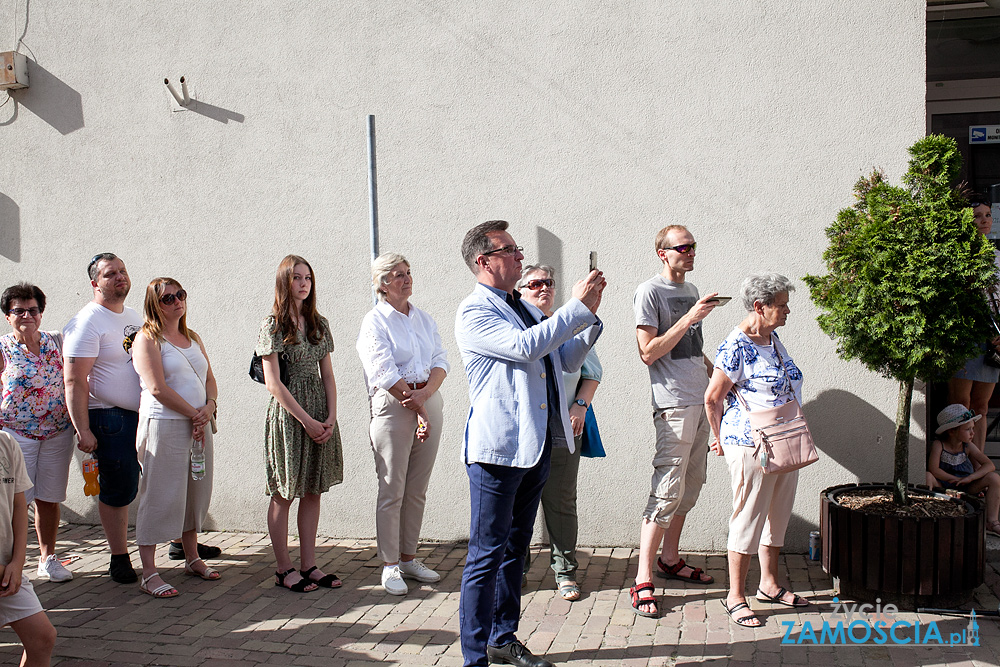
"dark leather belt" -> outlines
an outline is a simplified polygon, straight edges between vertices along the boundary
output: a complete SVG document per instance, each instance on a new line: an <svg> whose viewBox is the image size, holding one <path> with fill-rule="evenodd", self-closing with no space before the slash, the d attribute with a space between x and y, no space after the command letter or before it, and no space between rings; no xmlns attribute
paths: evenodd
<svg viewBox="0 0 1000 667"><path fill-rule="evenodd" d="M414 384L410 383L407 383L407 386L412 390L418 390L424 388L427 384L427 382L423 382Z"/></svg>

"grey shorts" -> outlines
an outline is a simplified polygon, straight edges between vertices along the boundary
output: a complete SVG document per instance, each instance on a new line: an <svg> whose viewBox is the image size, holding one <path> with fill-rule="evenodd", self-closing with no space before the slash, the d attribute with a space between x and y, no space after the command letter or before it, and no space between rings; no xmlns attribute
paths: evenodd
<svg viewBox="0 0 1000 667"><path fill-rule="evenodd" d="M656 432L656 448L653 460L654 470L651 481L651 490L643 517L666 527L674 514L685 516L694 507L706 478L708 443L710 431L704 404L665 409L654 413L654 421Z"/></svg>

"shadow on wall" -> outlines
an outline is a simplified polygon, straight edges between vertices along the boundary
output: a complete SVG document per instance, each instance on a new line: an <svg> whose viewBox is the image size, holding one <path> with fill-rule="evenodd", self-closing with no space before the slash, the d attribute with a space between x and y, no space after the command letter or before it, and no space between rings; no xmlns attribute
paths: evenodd
<svg viewBox="0 0 1000 667"><path fill-rule="evenodd" d="M18 205L4 194L0 192L0 255L16 262L20 262L21 257L20 210Z"/></svg>
<svg viewBox="0 0 1000 667"><path fill-rule="evenodd" d="M69 134L84 127L84 122L81 95L34 61L29 59L28 65L29 87L14 92L13 96L17 102L64 135Z"/></svg>
<svg viewBox="0 0 1000 667"><path fill-rule="evenodd" d="M526 258L525 264L542 264L551 266L556 272L557 286L567 286L572 287L572 283L567 283L566 278L563 274L563 243L559 237L543 227L536 226L536 237L539 256L534 258ZM562 296L568 298L569 293L565 292Z"/></svg>
<svg viewBox="0 0 1000 667"><path fill-rule="evenodd" d="M227 125L230 120L240 123L244 122L245 116L236 112L195 100L192 100L191 104L184 108Z"/></svg>
<svg viewBox="0 0 1000 667"><path fill-rule="evenodd" d="M894 422L873 406L848 391L834 389L823 392L802 407L822 457L826 456L832 458L862 481L888 481L892 471ZM912 408L915 412L922 408L915 400ZM851 482L846 480L830 480L830 484Z"/></svg>

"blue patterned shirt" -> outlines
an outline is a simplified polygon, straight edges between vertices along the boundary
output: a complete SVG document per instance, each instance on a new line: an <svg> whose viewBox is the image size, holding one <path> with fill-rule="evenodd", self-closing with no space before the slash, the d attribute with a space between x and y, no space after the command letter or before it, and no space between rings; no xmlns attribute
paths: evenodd
<svg viewBox="0 0 1000 667"><path fill-rule="evenodd" d="M720 344L714 363L715 367L721 369L735 385L726 396L720 431L723 447L734 446L754 447L749 418L734 392L738 391L751 409L776 407L791 401L793 396L801 403L802 373L788 354L776 333L772 334L772 345L757 345L741 329L737 328ZM779 365L777 350L783 362Z"/></svg>

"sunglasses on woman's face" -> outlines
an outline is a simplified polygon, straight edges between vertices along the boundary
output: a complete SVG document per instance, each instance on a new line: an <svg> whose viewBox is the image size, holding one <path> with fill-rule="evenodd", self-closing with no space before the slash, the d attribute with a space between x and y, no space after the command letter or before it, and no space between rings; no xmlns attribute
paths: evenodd
<svg viewBox="0 0 1000 667"><path fill-rule="evenodd" d="M165 294L160 297L160 302L165 305L172 305L177 300L186 301L187 296L187 292L182 289L175 293L171 293Z"/></svg>
<svg viewBox="0 0 1000 667"><path fill-rule="evenodd" d="M533 279L524 284L525 289L532 291L539 290L543 287L553 288L554 284L554 280L550 278L545 279Z"/></svg>

